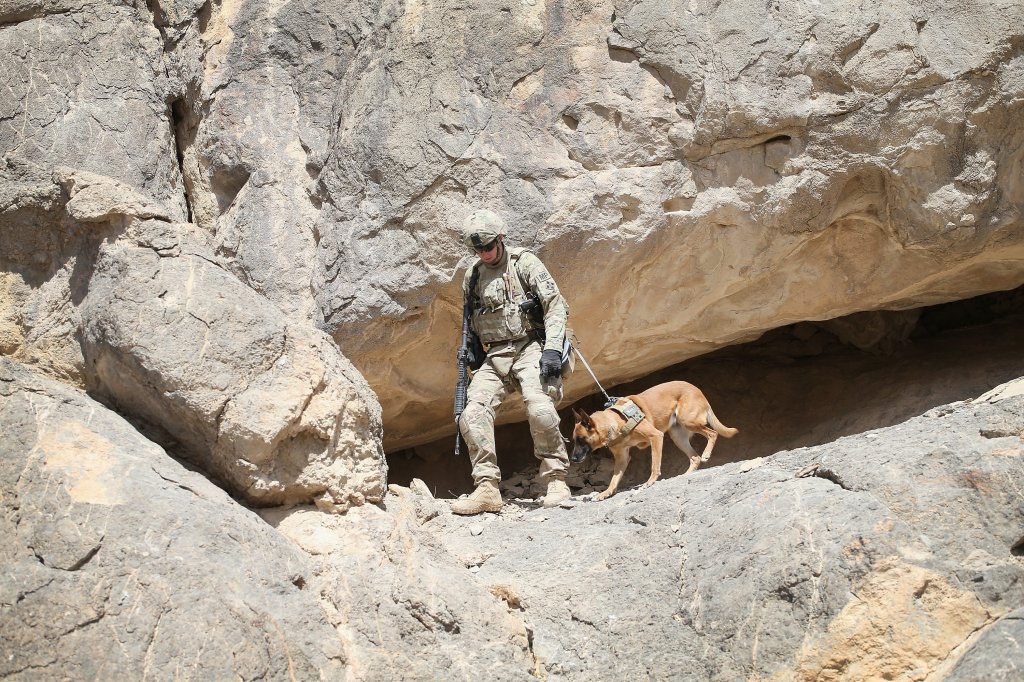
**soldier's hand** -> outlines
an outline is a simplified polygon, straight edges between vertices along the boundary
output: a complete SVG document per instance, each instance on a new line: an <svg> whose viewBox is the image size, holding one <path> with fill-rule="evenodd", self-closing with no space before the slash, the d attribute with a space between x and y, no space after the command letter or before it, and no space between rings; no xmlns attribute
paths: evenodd
<svg viewBox="0 0 1024 682"><path fill-rule="evenodd" d="M561 355L558 350L550 349L543 350L540 362L540 376L546 378L552 378L560 376L562 367Z"/></svg>

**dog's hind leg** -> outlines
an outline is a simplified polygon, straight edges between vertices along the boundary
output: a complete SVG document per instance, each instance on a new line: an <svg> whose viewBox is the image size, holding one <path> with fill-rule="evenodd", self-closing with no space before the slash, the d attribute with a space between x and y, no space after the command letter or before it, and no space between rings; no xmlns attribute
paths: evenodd
<svg viewBox="0 0 1024 682"><path fill-rule="evenodd" d="M702 427L700 431L707 439L707 443L700 457L701 461L706 462L709 460L719 434L714 428Z"/></svg>
<svg viewBox="0 0 1024 682"><path fill-rule="evenodd" d="M670 437L674 443L689 459L689 467L685 473L690 473L695 470L700 466L702 460L693 447L690 440L693 434L678 423L673 423L668 432Z"/></svg>

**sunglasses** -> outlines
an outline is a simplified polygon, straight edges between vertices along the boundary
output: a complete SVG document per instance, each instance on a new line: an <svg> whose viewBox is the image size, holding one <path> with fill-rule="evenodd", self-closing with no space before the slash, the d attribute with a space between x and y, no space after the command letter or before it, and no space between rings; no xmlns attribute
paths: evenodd
<svg viewBox="0 0 1024 682"><path fill-rule="evenodd" d="M486 245L477 246L475 245L472 247L474 252L479 253L485 253L492 250L498 244L498 240L494 240Z"/></svg>

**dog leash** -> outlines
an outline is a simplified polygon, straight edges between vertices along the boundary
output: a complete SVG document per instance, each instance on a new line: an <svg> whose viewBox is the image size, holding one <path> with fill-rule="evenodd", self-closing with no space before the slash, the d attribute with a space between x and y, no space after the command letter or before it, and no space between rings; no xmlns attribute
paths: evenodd
<svg viewBox="0 0 1024 682"><path fill-rule="evenodd" d="M606 409L615 404L616 400L608 395L597 378L595 374L578 348L574 344L571 349L576 353L602 393L607 401L603 407Z"/></svg>

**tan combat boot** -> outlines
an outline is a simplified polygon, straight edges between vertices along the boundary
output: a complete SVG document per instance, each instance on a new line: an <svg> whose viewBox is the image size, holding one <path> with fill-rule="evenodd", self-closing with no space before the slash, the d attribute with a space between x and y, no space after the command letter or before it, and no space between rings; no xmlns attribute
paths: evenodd
<svg viewBox="0 0 1024 682"><path fill-rule="evenodd" d="M499 512L503 504L496 481L486 480L481 482L475 490L468 497L457 500L451 504L451 509L454 514L465 515L473 515L485 512Z"/></svg>
<svg viewBox="0 0 1024 682"><path fill-rule="evenodd" d="M546 508L556 507L570 498L571 494L570 490L564 480L555 478L548 481L546 494L542 501L542 506Z"/></svg>

